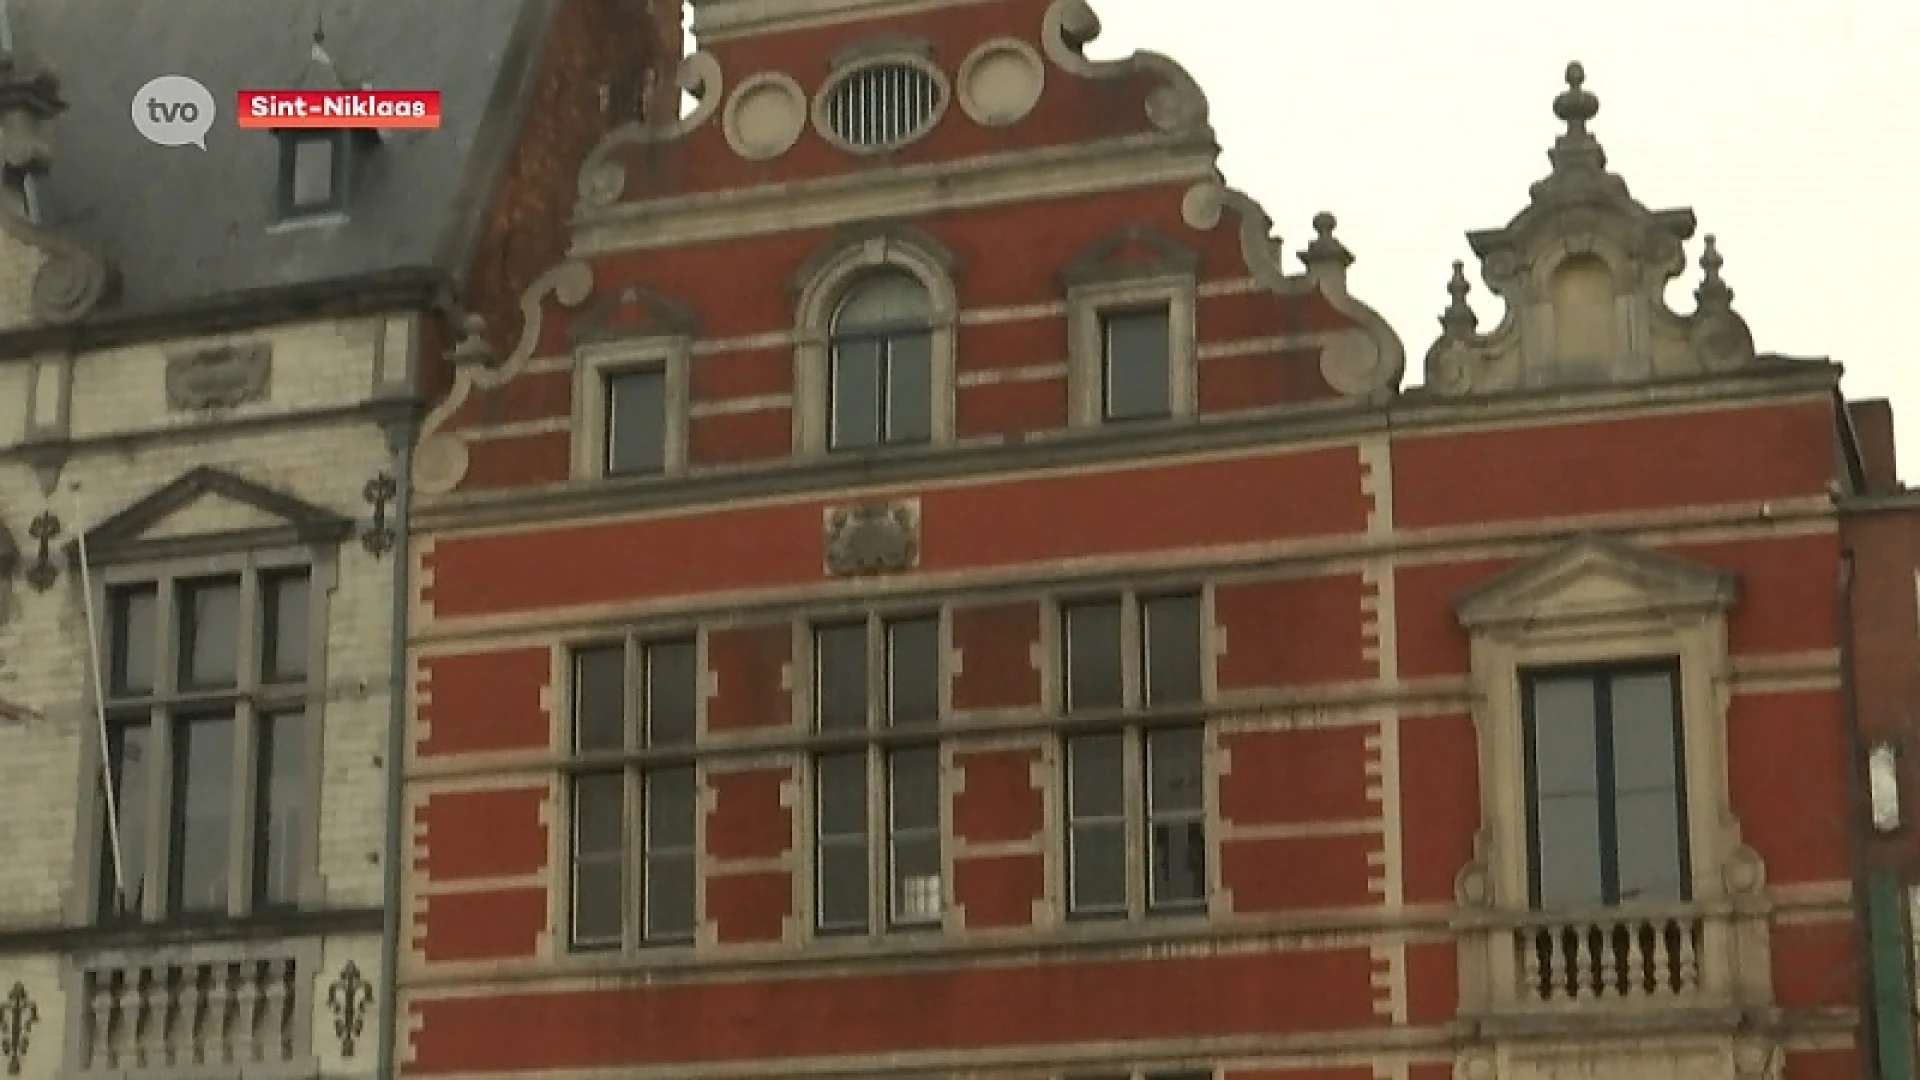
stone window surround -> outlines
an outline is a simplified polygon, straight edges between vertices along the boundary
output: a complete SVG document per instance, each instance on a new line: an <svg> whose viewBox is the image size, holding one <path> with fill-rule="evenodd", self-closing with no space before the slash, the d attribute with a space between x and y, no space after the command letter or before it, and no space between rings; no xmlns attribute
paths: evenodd
<svg viewBox="0 0 1920 1080"><path fill-rule="evenodd" d="M1044 615L1042 641L1047 651L1045 699L1062 720L1054 741L1051 783L1055 786L1053 820L1046 822L1051 904L1055 921L1170 922L1199 921L1225 914L1230 898L1221 879L1221 838L1223 831L1218 789L1225 759L1209 704L1217 699L1215 648L1209 628L1215 626L1215 593L1211 585L1164 583L1152 587L1064 591L1049 596ZM1149 911L1144 835L1147 798L1144 771L1144 736L1153 730L1197 726L1203 731L1202 774L1207 896L1205 905ZM1128 899L1126 914L1074 915L1070 909L1067 785L1067 741L1076 736L1118 732L1126 736L1122 795L1128 816L1126 860ZM1141 600L1197 593L1200 600L1200 701L1188 706L1145 707ZM1121 604L1122 709L1066 713L1066 611L1076 605L1116 600Z"/></svg>
<svg viewBox="0 0 1920 1080"><path fill-rule="evenodd" d="M1169 417L1192 417L1197 411L1197 279L1192 272L1179 272L1083 281L1069 284L1067 299L1070 339L1069 371L1071 424L1076 427L1094 427L1106 424L1103 389L1105 361L1104 317L1109 314L1164 305L1168 309L1169 357ZM1143 421L1127 420L1113 423L1139 423Z"/></svg>
<svg viewBox="0 0 1920 1080"><path fill-rule="evenodd" d="M661 622L618 635L601 632L568 636L554 648L551 684L555 689L554 749L559 758L556 813L564 821L551 831L549 865L563 869L553 877L557 901L549 906L548 936L556 954L587 957L611 954L626 956L683 955L708 942L705 922L707 813L712 807L705 789L707 775L698 751L707 731L708 676L701 673L694 697L695 742L691 745L582 753L574 749L575 655L585 649L623 647L626 651L627 695L640 692L634 680L640 668L640 652L655 642L693 641L696 674L708 670L707 634L690 621ZM694 840L694 936L690 939L643 940L640 922L642 900L634 872L636 860L642 857L634 800L642 795L636 777L650 766L682 765L694 769L695 799ZM626 779L626 837L622 846L623 888L627 893L619 947L573 946L574 778L584 774L608 772L618 768Z"/></svg>
<svg viewBox="0 0 1920 1080"><path fill-rule="evenodd" d="M297 129L278 133L279 151L277 202L278 216L283 223L342 215L348 205L354 152L358 147L353 133L346 130ZM330 188L326 199L309 204L296 204L294 197L298 165L299 148L306 144L325 144L328 148L330 171Z"/></svg>
<svg viewBox="0 0 1920 1080"><path fill-rule="evenodd" d="M658 370L665 375L664 469L655 476L676 476L688 470L688 427L690 411L690 341L681 335L660 335L580 346L575 353L572 474L575 480L611 478L607 470L608 446L608 381L615 376L638 371ZM612 476L627 479L623 473Z"/></svg>
<svg viewBox="0 0 1920 1080"><path fill-rule="evenodd" d="M248 748L235 759L243 778L236 795L247 807L233 825L235 862L230 871L228 918L251 914L252 848L238 838L250 833L255 812L252 795L256 788L256 709L246 688L254 684L264 631L258 585L263 574L304 569L308 575L309 648L306 684L310 690L328 686L326 663L330 597L337 583L337 553L320 546L278 544L229 553L146 560L137 555L90 567L95 628L101 663L107 662L111 644L109 595L121 586L157 585L155 620L162 648L153 657L156 670L174 664L177 632L174 602L176 583L186 579L239 574L242 579L239 639L242 651L240 689L225 696L234 703L236 745ZM85 699L89 715L81 736L82 765L75 836L75 881L83 885L69 897L70 918L77 924L96 925L98 896L110 871L99 841L106 828L98 784L103 753L91 681ZM324 694L309 697L306 713L305 802L298 908L309 909L325 904L326 885L319 867L320 820L323 802ZM164 890L156 888L143 902L142 922L167 921ZM164 866L168 848L149 843L149 858ZM156 698L155 713L172 714L174 697ZM154 823L155 832L165 833L165 825ZM196 701L209 701L208 695L193 695Z"/></svg>
<svg viewBox="0 0 1920 1080"><path fill-rule="evenodd" d="M1494 582L1460 603L1459 618L1469 635L1472 679L1480 697L1473 711L1480 758L1482 820L1476 860L1461 877L1462 901L1498 912L1525 912L1529 907L1522 679L1526 670L1674 660L1677 664L1692 902L1707 903L1744 890L1728 882L1751 870L1752 852L1740 845L1738 825L1731 810L1727 773L1725 673L1729 666L1726 617L1737 595L1731 578L1612 542L1581 539Z"/></svg>
<svg viewBox="0 0 1920 1080"><path fill-rule="evenodd" d="M959 300L953 277L953 259L932 241L905 230L895 230L852 239L827 252L803 273L797 289L793 435L797 455L807 458L880 454L951 442L954 437L956 346ZM833 317L846 293L864 276L888 268L915 276L926 289L932 310L930 329L930 381L933 394L927 442L830 451L828 434Z"/></svg>
<svg viewBox="0 0 1920 1080"><path fill-rule="evenodd" d="M864 157L874 157L896 152L926 138L939 128L953 104L954 92L951 80L941 68L930 59L931 45L923 40L891 37L883 35L845 49L832 58L830 73L814 97L808 112L815 131L824 141L843 152ZM849 142L836 132L829 120L829 105L837 92L862 73L873 69L896 66L913 69L931 80L936 89L934 104L924 122L903 139L870 146Z"/></svg>

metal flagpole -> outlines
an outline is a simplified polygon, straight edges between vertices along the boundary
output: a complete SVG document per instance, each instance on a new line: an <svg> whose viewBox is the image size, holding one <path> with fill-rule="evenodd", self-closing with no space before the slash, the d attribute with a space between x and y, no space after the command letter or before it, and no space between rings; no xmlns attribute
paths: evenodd
<svg viewBox="0 0 1920 1080"><path fill-rule="evenodd" d="M95 711L104 790L108 837L113 869L116 911L124 907L126 882L119 823L117 782L114 773L106 703L105 682L101 654L101 637L98 624L86 540L87 517L79 506L78 485L73 484L77 524L76 537Z"/></svg>

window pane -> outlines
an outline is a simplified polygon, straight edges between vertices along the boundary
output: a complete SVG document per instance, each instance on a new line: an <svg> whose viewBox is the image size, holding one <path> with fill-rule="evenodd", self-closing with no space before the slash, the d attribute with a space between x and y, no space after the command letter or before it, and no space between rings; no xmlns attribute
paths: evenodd
<svg viewBox="0 0 1920 1080"><path fill-rule="evenodd" d="M154 654L156 642L156 590L151 585L115 590L110 598L109 691L116 695L149 693L154 688Z"/></svg>
<svg viewBox="0 0 1920 1080"><path fill-rule="evenodd" d="M1071 856L1070 904L1073 912L1087 912L1124 910L1126 905L1125 826L1119 822L1074 825L1070 830Z"/></svg>
<svg viewBox="0 0 1920 1080"><path fill-rule="evenodd" d="M821 846L818 864L818 926L824 930L865 930L869 924L868 883L868 853L865 841L850 838Z"/></svg>
<svg viewBox="0 0 1920 1080"><path fill-rule="evenodd" d="M837 448L853 448L873 446L880 441L882 364L883 347L878 339L837 342L833 347L830 406L832 447Z"/></svg>
<svg viewBox="0 0 1920 1080"><path fill-rule="evenodd" d="M1121 652L1121 606L1116 601L1072 606L1065 610L1067 661L1067 709L1072 710L1120 707L1123 703Z"/></svg>
<svg viewBox="0 0 1920 1080"><path fill-rule="evenodd" d="M690 745L694 740L696 724L697 654L694 641L652 643L646 650L648 681L648 745L658 747Z"/></svg>
<svg viewBox="0 0 1920 1080"><path fill-rule="evenodd" d="M573 940L576 945L618 944L621 936L625 893L622 877L622 857L624 809L624 777L619 773L584 775L575 780L572 822L573 834Z"/></svg>
<svg viewBox="0 0 1920 1080"><path fill-rule="evenodd" d="M294 905L299 899L302 842L307 816L305 768L306 713L290 712L259 717L253 880L253 894L258 904L269 906Z"/></svg>
<svg viewBox="0 0 1920 1080"><path fill-rule="evenodd" d="M116 891L111 828L103 820L100 875L102 917L137 916L151 881L147 845L154 748L150 727L143 725L121 725L111 731L109 756L123 881Z"/></svg>
<svg viewBox="0 0 1920 1080"><path fill-rule="evenodd" d="M228 687L235 684L238 670L239 582L237 578L221 578L184 583L180 595L180 636L182 650L180 670L183 684L194 688Z"/></svg>
<svg viewBox="0 0 1920 1080"><path fill-rule="evenodd" d="M888 653L889 723L894 726L936 723L938 718L940 639L939 621L937 617L895 620L887 626Z"/></svg>
<svg viewBox="0 0 1920 1080"><path fill-rule="evenodd" d="M1201 696L1201 603L1197 595L1152 598L1142 603L1143 637L1146 653L1143 664L1146 700L1149 705L1166 705L1198 702Z"/></svg>
<svg viewBox="0 0 1920 1080"><path fill-rule="evenodd" d="M817 676L816 703L816 722L820 730L864 729L867 725L867 629L864 623L818 628L815 633L815 665Z"/></svg>
<svg viewBox="0 0 1920 1080"><path fill-rule="evenodd" d="M818 811L817 829L822 836L865 835L867 819L866 759L863 752L820 756L817 763Z"/></svg>
<svg viewBox="0 0 1920 1080"><path fill-rule="evenodd" d="M1170 412L1170 338L1168 309L1161 308L1149 311L1108 314L1103 319L1106 416L1111 419L1164 416Z"/></svg>
<svg viewBox="0 0 1920 1080"><path fill-rule="evenodd" d="M696 886L694 856L690 854L649 857L646 866L645 898L646 914L646 938L656 941L678 941L690 939L695 931Z"/></svg>
<svg viewBox="0 0 1920 1080"><path fill-rule="evenodd" d="M694 770L690 767L656 770L647 774L645 783L647 802L646 842L649 853L678 849L691 850L695 844L696 799Z"/></svg>
<svg viewBox="0 0 1920 1080"><path fill-rule="evenodd" d="M1123 772L1124 739L1119 734L1074 738L1067 743L1069 765L1069 817L1076 819L1124 815Z"/></svg>
<svg viewBox="0 0 1920 1080"><path fill-rule="evenodd" d="M1599 792L1594 685L1590 678L1540 679L1531 685L1533 712L1530 729L1532 744L1532 783L1541 796L1572 794L1590 795Z"/></svg>
<svg viewBox="0 0 1920 1080"><path fill-rule="evenodd" d="M624 745L625 649L619 646L584 649L574 653L574 744L578 751L617 749Z"/></svg>
<svg viewBox="0 0 1920 1080"><path fill-rule="evenodd" d="M1589 794L1541 797L1536 806L1536 831L1533 859L1537 881L1537 903L1544 908L1588 906L1603 903L1604 897L1599 841L1600 815L1598 796Z"/></svg>
<svg viewBox="0 0 1920 1080"><path fill-rule="evenodd" d="M296 138L293 143L293 155L290 198L294 208L307 209L325 206L335 198L334 186L336 142L331 136L318 138Z"/></svg>
<svg viewBox="0 0 1920 1080"><path fill-rule="evenodd" d="M1148 796L1150 809L1156 815L1184 812L1200 812L1204 806L1204 733L1200 728L1153 732L1148 736L1147 747Z"/></svg>
<svg viewBox="0 0 1920 1080"><path fill-rule="evenodd" d="M226 911L228 905L234 762L233 723L228 716L205 716L179 721L174 730L171 840L173 847L169 873L172 910L188 912Z"/></svg>
<svg viewBox="0 0 1920 1080"><path fill-rule="evenodd" d="M926 331L891 335L888 340L887 401L887 440L891 442L912 442L926 440L931 434L932 389L931 364L931 336Z"/></svg>
<svg viewBox="0 0 1920 1080"><path fill-rule="evenodd" d="M909 924L938 921L942 908L941 852L937 835L923 835L895 841L893 849L892 880L892 917L895 922Z"/></svg>
<svg viewBox="0 0 1920 1080"><path fill-rule="evenodd" d="M940 817L939 764L939 751L931 746L892 752L890 756L892 825L895 830L938 830Z"/></svg>
<svg viewBox="0 0 1920 1080"><path fill-rule="evenodd" d="M309 646L308 581L305 573L268 575L262 582L264 635L262 665L263 677L269 681L299 681L307 675Z"/></svg>
<svg viewBox="0 0 1920 1080"><path fill-rule="evenodd" d="M1666 672L1613 677L1610 692L1614 787L1620 793L1643 791L1673 791L1677 789L1676 732L1673 684Z"/></svg>
<svg viewBox="0 0 1920 1080"><path fill-rule="evenodd" d="M893 271L864 278L843 300L834 317L833 328L837 333L893 327L925 321L930 317L931 303L925 287L911 274Z"/></svg>
<svg viewBox="0 0 1920 1080"><path fill-rule="evenodd" d="M1618 796L1615 808L1617 826L1618 900L1624 902L1685 899L1685 873L1681 857L1684 842L1677 793L1670 791L1649 791Z"/></svg>
<svg viewBox="0 0 1920 1080"><path fill-rule="evenodd" d="M607 379L607 472L614 474L652 473L663 471L665 463L666 395L664 373L656 371L614 374Z"/></svg>
<svg viewBox="0 0 1920 1080"><path fill-rule="evenodd" d="M1155 906L1192 906L1206 898L1206 845L1204 827L1198 820L1155 824L1151 828L1151 897Z"/></svg>

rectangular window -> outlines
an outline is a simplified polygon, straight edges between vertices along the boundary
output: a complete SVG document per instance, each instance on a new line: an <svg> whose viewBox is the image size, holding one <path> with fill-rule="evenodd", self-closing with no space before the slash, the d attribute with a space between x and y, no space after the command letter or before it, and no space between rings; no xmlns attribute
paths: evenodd
<svg viewBox="0 0 1920 1080"><path fill-rule="evenodd" d="M1126 764L1125 736L1116 734L1074 738L1067 741L1068 869L1070 910L1077 915L1125 915L1128 908Z"/></svg>
<svg viewBox="0 0 1920 1080"><path fill-rule="evenodd" d="M1101 315L1103 414L1108 421L1161 417L1171 414L1171 309L1163 305L1158 307L1107 312Z"/></svg>
<svg viewBox="0 0 1920 1080"><path fill-rule="evenodd" d="M580 648L572 653L572 747L587 766L572 775L570 856L571 943L576 950L617 949L629 944L678 944L693 941L698 927L698 773L691 762L622 765L607 759L621 752L691 750L697 743L699 684L697 641L692 637Z"/></svg>
<svg viewBox="0 0 1920 1080"><path fill-rule="evenodd" d="M1531 900L1536 908L1549 909L1685 899L1690 895L1683 748L1678 707L1676 666L1669 664L1597 670L1527 672L1523 675Z"/></svg>
<svg viewBox="0 0 1920 1080"><path fill-rule="evenodd" d="M663 472L666 464L667 396L664 370L621 372L607 375L605 385L606 474L611 475L637 475Z"/></svg>
<svg viewBox="0 0 1920 1080"><path fill-rule="evenodd" d="M940 751L937 743L882 748L874 738L884 729L936 728L940 718L941 626L937 614L821 624L813 629L815 683L813 697L816 729L823 734L864 736L865 746L816 755L813 762L816 929L824 933L870 933L877 929L938 926L944 906L943 850L941 840Z"/></svg>
<svg viewBox="0 0 1920 1080"><path fill-rule="evenodd" d="M345 169L347 145L343 135L333 132L309 132L282 135L281 193L282 213L287 216L312 214L340 208L345 202Z"/></svg>
<svg viewBox="0 0 1920 1080"><path fill-rule="evenodd" d="M1069 910L1075 917L1104 917L1204 911L1209 896L1205 796L1204 730L1195 726L1070 737L1066 742L1067 862Z"/></svg>
<svg viewBox="0 0 1920 1080"><path fill-rule="evenodd" d="M911 330L850 335L835 340L831 348L829 391L830 446L834 449L861 449L880 445L924 442L930 437L932 416L932 341L929 332Z"/></svg>
<svg viewBox="0 0 1920 1080"><path fill-rule="evenodd" d="M307 570L269 566L258 571L138 583L110 588L105 595L104 666L110 782L99 786L101 845L96 874L102 919L165 919L177 916L216 917L298 905L305 867L310 863L313 708L311 602Z"/></svg>
<svg viewBox="0 0 1920 1080"><path fill-rule="evenodd" d="M1064 709L1069 713L1118 710L1123 708L1191 706L1202 701L1205 658L1202 597L1197 591L1068 603L1062 606Z"/></svg>
<svg viewBox="0 0 1920 1080"><path fill-rule="evenodd" d="M1122 635L1123 605L1118 601L1075 604L1063 610L1064 620L1066 707L1069 712L1119 708L1125 704Z"/></svg>

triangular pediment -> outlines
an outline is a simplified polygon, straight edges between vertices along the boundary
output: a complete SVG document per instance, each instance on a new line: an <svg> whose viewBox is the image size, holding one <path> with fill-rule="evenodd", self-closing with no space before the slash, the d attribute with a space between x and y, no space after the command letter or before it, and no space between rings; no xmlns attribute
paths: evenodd
<svg viewBox="0 0 1920 1080"><path fill-rule="evenodd" d="M1082 251L1064 270L1063 276L1068 285L1143 277L1195 272L1198 264L1198 253L1157 231L1143 226L1127 226L1109 234Z"/></svg>
<svg viewBox="0 0 1920 1080"><path fill-rule="evenodd" d="M97 563L157 553L158 549L209 540L255 545L279 543L337 543L352 533L353 519L221 469L202 467L192 470L94 526L85 535L88 557Z"/></svg>
<svg viewBox="0 0 1920 1080"><path fill-rule="evenodd" d="M1695 611L1726 610L1737 598L1737 579L1730 573L1635 546L1616 537L1586 533L1541 556L1512 569L1457 599L1455 606L1461 624L1469 629Z"/></svg>
<svg viewBox="0 0 1920 1080"><path fill-rule="evenodd" d="M631 286L612 294L585 310L571 325L569 333L575 344L635 337L668 336L690 336L698 331L698 319L691 309L678 301L643 287Z"/></svg>

